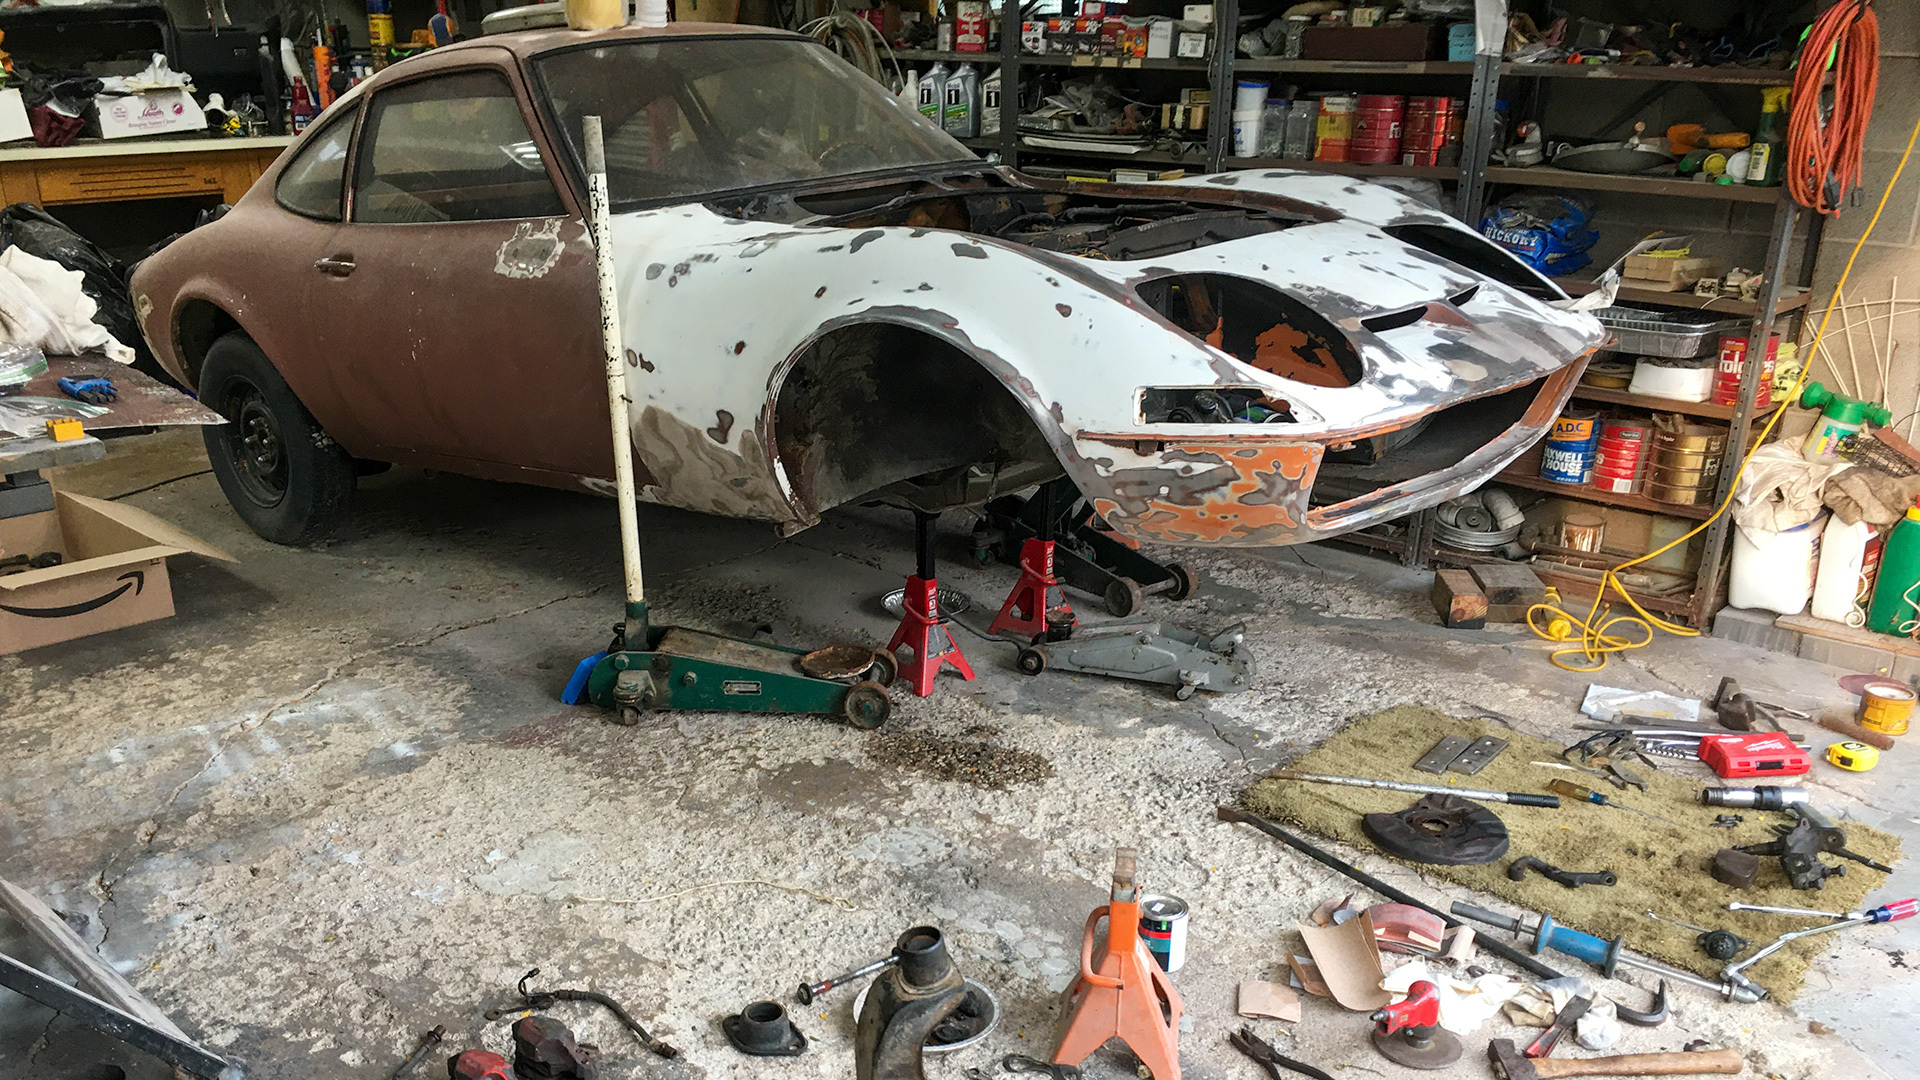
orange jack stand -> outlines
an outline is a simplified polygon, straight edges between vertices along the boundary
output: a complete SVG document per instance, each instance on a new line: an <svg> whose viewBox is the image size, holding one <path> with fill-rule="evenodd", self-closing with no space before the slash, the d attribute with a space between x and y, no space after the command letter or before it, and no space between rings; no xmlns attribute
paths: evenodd
<svg viewBox="0 0 1920 1080"><path fill-rule="evenodd" d="M1024 541L1019 561L1021 576L988 631L993 636L1010 633L1028 642L1057 639L1070 633L1077 621L1054 574L1054 540L1030 538Z"/></svg>
<svg viewBox="0 0 1920 1080"><path fill-rule="evenodd" d="M1181 1080L1176 1046L1183 1002L1138 935L1141 891L1134 883L1134 852L1124 847L1116 855L1111 903L1095 908L1087 919L1081 952L1080 974L1065 995L1061 1039L1051 1059L1054 1064L1077 1065L1111 1038L1120 1038L1150 1071L1154 1080ZM1106 944L1097 962L1094 957L1095 929L1102 917L1108 924Z"/></svg>
<svg viewBox="0 0 1920 1080"><path fill-rule="evenodd" d="M902 599L903 617L887 648L897 656L903 647L911 651L912 659L898 661L898 673L912 685L917 696L930 696L936 676L944 665L951 663L963 678L970 681L976 676L941 618L933 552L933 524L936 516L916 511L917 573L907 579Z"/></svg>

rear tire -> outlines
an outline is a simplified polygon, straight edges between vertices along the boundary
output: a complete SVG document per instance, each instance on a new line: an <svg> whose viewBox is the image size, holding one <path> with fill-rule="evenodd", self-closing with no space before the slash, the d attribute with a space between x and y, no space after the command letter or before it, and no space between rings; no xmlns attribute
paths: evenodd
<svg viewBox="0 0 1920 1080"><path fill-rule="evenodd" d="M261 537L280 544L301 545L332 536L345 522L357 472L353 459L325 433L254 342L242 332L232 332L212 343L203 362L199 384L200 400L229 421L202 431L213 472L238 516Z"/></svg>

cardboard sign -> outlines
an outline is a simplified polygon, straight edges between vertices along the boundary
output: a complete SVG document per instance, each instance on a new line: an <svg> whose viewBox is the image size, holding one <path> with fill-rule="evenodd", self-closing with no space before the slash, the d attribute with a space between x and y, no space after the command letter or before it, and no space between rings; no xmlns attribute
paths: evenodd
<svg viewBox="0 0 1920 1080"><path fill-rule="evenodd" d="M185 90L174 88L144 92L117 97L101 95L94 98L102 138L111 139L183 132L205 132L207 124L203 110Z"/></svg>

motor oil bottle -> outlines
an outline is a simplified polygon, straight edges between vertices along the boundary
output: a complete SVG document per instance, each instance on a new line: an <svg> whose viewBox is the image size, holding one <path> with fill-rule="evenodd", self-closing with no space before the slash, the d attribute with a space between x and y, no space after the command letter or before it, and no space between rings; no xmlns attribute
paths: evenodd
<svg viewBox="0 0 1920 1080"><path fill-rule="evenodd" d="M978 129L981 136L992 136L1000 133L1001 95L1001 70L996 68L981 82L981 91Z"/></svg>
<svg viewBox="0 0 1920 1080"><path fill-rule="evenodd" d="M1909 596L1920 582L1920 507L1908 508L1903 519L1894 526L1885 543L1877 580L1868 612L1867 628L1875 632L1907 636L1908 626L1920 618L1914 601Z"/></svg>
<svg viewBox="0 0 1920 1080"><path fill-rule="evenodd" d="M946 131L957 138L975 137L979 134L978 124L980 84L978 70L972 64L961 64L948 76L944 90L942 124Z"/></svg>
<svg viewBox="0 0 1920 1080"><path fill-rule="evenodd" d="M1783 179L1786 145L1785 132L1788 102L1792 89L1786 85L1762 89L1762 111L1758 128L1750 147L1745 183L1751 186L1779 186Z"/></svg>
<svg viewBox="0 0 1920 1080"><path fill-rule="evenodd" d="M944 87L949 75L949 70L943 62L936 62L925 74L921 75L917 83L916 106L920 113L936 124L942 124Z"/></svg>

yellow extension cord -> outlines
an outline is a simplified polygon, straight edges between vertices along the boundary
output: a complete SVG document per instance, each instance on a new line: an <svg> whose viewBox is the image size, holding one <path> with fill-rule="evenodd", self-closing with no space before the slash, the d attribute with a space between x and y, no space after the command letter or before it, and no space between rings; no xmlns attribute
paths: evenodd
<svg viewBox="0 0 1920 1080"><path fill-rule="evenodd" d="M1585 618L1577 617L1552 602L1533 605L1527 612L1527 625L1539 638L1566 644L1548 654L1550 661L1563 670L1594 673L1605 667L1611 654L1648 646L1654 639L1656 629L1678 636L1700 636L1700 630L1669 622L1647 611L1630 594L1617 573L1650 560L1698 536L1729 510L1745 469L1786 411L1784 406L1773 411L1737 468L1727 497L1708 518L1687 533L1658 548L1603 572L1601 585ZM1865 230L1850 253L1812 341L1808 344L1800 372L1785 401L1795 401L1813 368L1830 319L1859 254L1874 231L1920 135L1920 121L1916 123L1901 158ZM1613 616L1605 597L1610 587L1638 614ZM1546 627L1535 621L1537 613L1545 613Z"/></svg>

